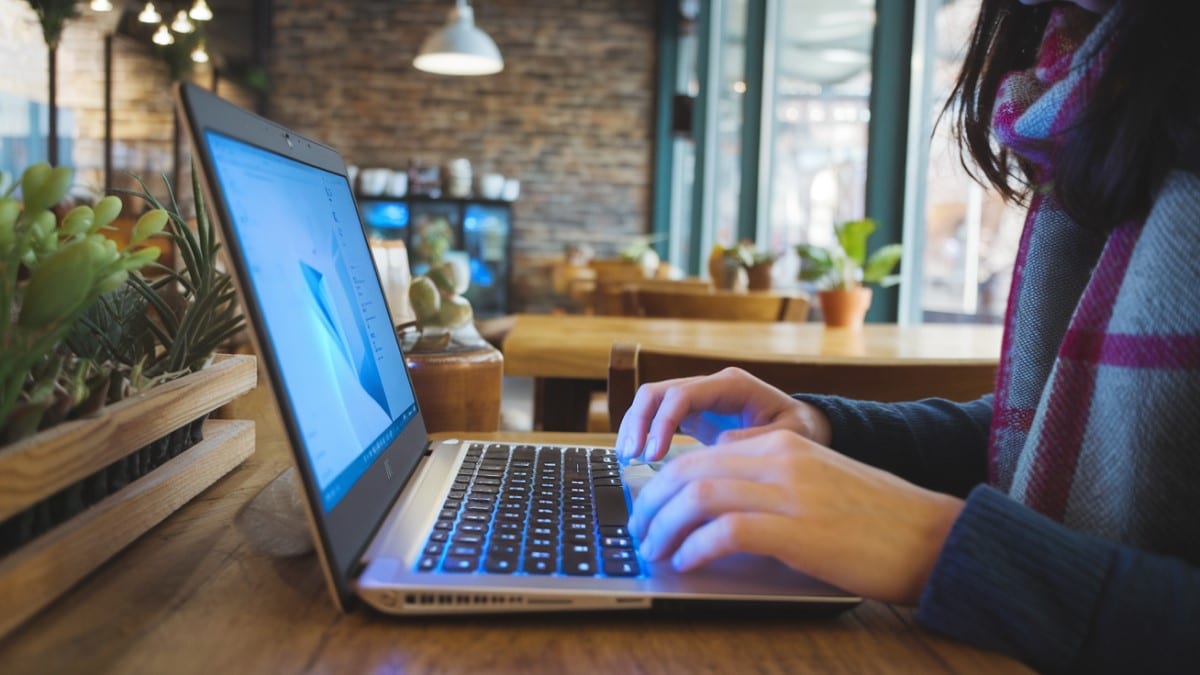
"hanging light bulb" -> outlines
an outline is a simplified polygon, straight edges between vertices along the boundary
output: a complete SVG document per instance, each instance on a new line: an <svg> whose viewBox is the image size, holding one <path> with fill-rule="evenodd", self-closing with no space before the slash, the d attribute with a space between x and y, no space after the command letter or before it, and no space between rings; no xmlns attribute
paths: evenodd
<svg viewBox="0 0 1200 675"><path fill-rule="evenodd" d="M181 34L186 34L191 33L195 30L195 26L189 19L187 13L183 10L179 10L174 19L170 27L172 31Z"/></svg>
<svg viewBox="0 0 1200 675"><path fill-rule="evenodd" d="M174 37L173 37L165 24L160 24L158 28L152 37L152 43L162 46L170 45L174 43Z"/></svg>
<svg viewBox="0 0 1200 675"><path fill-rule="evenodd" d="M107 12L113 9L112 3L108 0L92 0L89 5L91 10L97 12Z"/></svg>
<svg viewBox="0 0 1200 675"><path fill-rule="evenodd" d="M148 24L159 23L162 21L162 17L155 8L153 2L147 2L144 8L138 16L138 20L143 23L150 23Z"/></svg>
<svg viewBox="0 0 1200 675"><path fill-rule="evenodd" d="M497 46L491 37L474 24L474 12L467 0L457 0L454 8L450 10L446 24L426 38L413 62L416 69L435 74L461 76L486 75L500 72L503 68L503 60Z"/></svg>
<svg viewBox="0 0 1200 675"><path fill-rule="evenodd" d="M191 18L197 21L210 21L213 17L213 13L205 1L206 0L196 0L193 6L188 13Z"/></svg>
<svg viewBox="0 0 1200 675"><path fill-rule="evenodd" d="M196 63L209 63L209 56L205 49L203 42L199 42L190 55L191 60Z"/></svg>

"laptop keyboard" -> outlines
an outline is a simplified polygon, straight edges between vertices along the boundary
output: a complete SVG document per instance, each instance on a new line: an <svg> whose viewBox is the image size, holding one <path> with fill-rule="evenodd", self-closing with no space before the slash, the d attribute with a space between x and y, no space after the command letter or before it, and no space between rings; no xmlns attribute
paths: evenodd
<svg viewBox="0 0 1200 675"><path fill-rule="evenodd" d="M628 509L616 455L612 449L475 443L470 446L419 560L417 570L433 572L632 577L641 574L633 540L627 532Z"/></svg>

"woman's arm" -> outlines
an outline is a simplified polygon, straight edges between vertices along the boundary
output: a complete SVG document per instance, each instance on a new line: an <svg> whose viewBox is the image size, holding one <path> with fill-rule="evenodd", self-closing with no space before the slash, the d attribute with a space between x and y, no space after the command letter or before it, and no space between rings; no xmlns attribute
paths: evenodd
<svg viewBox="0 0 1200 675"><path fill-rule="evenodd" d="M809 403L823 412L832 431L831 448L859 461L885 470L926 488L963 497L976 485L986 480L988 434L992 413L992 395L971 402L958 403L942 399L931 399L902 403L876 403L829 396L795 395L796 399Z"/></svg>
<svg viewBox="0 0 1200 675"><path fill-rule="evenodd" d="M918 605L917 620L925 627L977 645L1015 655L1040 670L1051 672L1179 672L1193 669L1200 660L1200 640L1196 640L1200 617L1200 570L1176 558L1158 556L1079 533L1026 508L992 488L981 486L972 491L944 544Z"/></svg>

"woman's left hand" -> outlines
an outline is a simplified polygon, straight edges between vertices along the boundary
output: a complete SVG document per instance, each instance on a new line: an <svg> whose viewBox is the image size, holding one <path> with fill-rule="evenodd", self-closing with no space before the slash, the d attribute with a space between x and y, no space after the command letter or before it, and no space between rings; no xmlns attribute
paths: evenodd
<svg viewBox="0 0 1200 675"><path fill-rule="evenodd" d="M959 499L920 488L893 475L855 461L793 433L778 431L689 453L672 460L642 489L634 504L628 529L641 543L641 556L651 561L670 559L677 570L688 571L730 554L745 553L772 556L791 567L858 595L890 602L916 604L951 526L963 506Z"/></svg>

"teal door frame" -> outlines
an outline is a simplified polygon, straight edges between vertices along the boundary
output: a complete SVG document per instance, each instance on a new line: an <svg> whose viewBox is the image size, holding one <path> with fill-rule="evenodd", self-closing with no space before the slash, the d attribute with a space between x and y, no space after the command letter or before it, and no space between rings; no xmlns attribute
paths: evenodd
<svg viewBox="0 0 1200 675"><path fill-rule="evenodd" d="M680 18L677 0L660 0L656 18L658 42L657 54L655 139L653 160L654 168L652 230L655 249L663 261L668 259L668 242L672 213L671 189L675 166L673 149L674 137L673 120L676 91L675 82L678 69L679 31Z"/></svg>
<svg viewBox="0 0 1200 675"><path fill-rule="evenodd" d="M903 229L911 70L915 13L913 3L878 0L876 4L876 23L872 51L872 73L865 214L877 221L877 229L869 240L869 251L884 244L901 242ZM873 322L895 322L898 316L899 292L894 288L877 290L866 320Z"/></svg>

